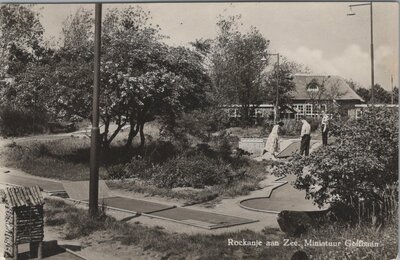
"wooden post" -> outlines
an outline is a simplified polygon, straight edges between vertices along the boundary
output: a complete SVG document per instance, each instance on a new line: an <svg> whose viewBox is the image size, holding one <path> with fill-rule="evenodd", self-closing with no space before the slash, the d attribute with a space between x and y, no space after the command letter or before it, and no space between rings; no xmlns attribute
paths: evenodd
<svg viewBox="0 0 400 260"><path fill-rule="evenodd" d="M42 259L42 242L31 242L30 245L30 255L33 259L34 258Z"/></svg>
<svg viewBox="0 0 400 260"><path fill-rule="evenodd" d="M91 138L90 161L90 170L89 193L89 213L92 217L97 215L98 211L98 192L99 170L99 157L100 141L99 118L99 106L100 84L100 66L101 44L101 27L102 5L101 3L95 3L95 37L94 60L94 79L93 96L93 100L92 107L93 105L92 121Z"/></svg>
<svg viewBox="0 0 400 260"><path fill-rule="evenodd" d="M39 242L38 245L38 259L42 259L43 255L43 242Z"/></svg>
<svg viewBox="0 0 400 260"><path fill-rule="evenodd" d="M13 226L14 224L13 231L13 258L16 260L18 259L18 251L17 234L17 215L15 210L14 209L13 216Z"/></svg>

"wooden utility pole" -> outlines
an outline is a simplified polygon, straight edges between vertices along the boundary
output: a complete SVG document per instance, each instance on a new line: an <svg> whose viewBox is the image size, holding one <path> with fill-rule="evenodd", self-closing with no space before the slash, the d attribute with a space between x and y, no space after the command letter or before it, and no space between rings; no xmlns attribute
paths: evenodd
<svg viewBox="0 0 400 260"><path fill-rule="evenodd" d="M93 98L92 126L91 131L91 139L90 162L90 173L89 196L89 212L90 216L96 216L98 212L98 193L99 171L99 149L100 143L99 114L99 106L100 84L100 67L101 45L101 31L102 3L95 3L95 38L94 45L95 43L94 54L94 75Z"/></svg>

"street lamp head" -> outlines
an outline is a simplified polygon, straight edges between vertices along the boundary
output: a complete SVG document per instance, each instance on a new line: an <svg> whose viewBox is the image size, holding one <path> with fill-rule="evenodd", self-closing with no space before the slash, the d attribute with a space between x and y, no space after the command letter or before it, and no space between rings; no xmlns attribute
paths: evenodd
<svg viewBox="0 0 400 260"><path fill-rule="evenodd" d="M348 8L350 8L349 11L349 13L347 13L347 16L353 16L357 14L353 11L351 6Z"/></svg>

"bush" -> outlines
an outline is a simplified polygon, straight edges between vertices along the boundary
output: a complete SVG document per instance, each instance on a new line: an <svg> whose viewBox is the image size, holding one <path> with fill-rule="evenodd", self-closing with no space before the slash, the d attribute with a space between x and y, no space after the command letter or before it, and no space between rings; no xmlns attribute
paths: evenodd
<svg viewBox="0 0 400 260"><path fill-rule="evenodd" d="M288 121L284 121L284 124L281 128L281 134L287 136L296 136L296 137L300 136L302 126L302 122L301 121L293 120L286 120Z"/></svg>
<svg viewBox="0 0 400 260"><path fill-rule="evenodd" d="M329 146L322 147L307 157L298 158L285 167L278 168L274 173L278 175L297 174L297 179L295 184L297 188L306 190L307 194L319 205L329 204L342 204L353 209L357 213L360 207L376 212L385 210L387 197L397 193L393 192L398 179L398 112L383 108L368 108L359 120L351 120L344 122L332 122L332 133L336 138L336 142Z"/></svg>
<svg viewBox="0 0 400 260"><path fill-rule="evenodd" d="M21 136L33 133L43 133L47 131L47 125L48 119L45 113L39 112L35 112L24 110L15 109L7 106L0 108L0 134L7 137L12 136Z"/></svg>
<svg viewBox="0 0 400 260"><path fill-rule="evenodd" d="M206 186L210 186L225 183L231 179L235 174L229 165L220 160L213 159L201 154L193 156L181 156L172 159L162 165L155 166L153 169L152 180L157 187L168 187L166 188L184 187L203 188Z"/></svg>
<svg viewBox="0 0 400 260"><path fill-rule="evenodd" d="M311 132L313 132L317 130L318 129L321 122L321 119L317 119L313 118L309 120L309 121L311 128Z"/></svg>
<svg viewBox="0 0 400 260"><path fill-rule="evenodd" d="M302 125L302 124L301 120L287 120L285 121L284 122L284 126L280 129L282 129L282 135L291 136L300 136ZM310 123L311 132L315 132L318 128L320 124L320 120L318 119L310 118L309 120L308 118L309 125Z"/></svg>
<svg viewBox="0 0 400 260"><path fill-rule="evenodd" d="M179 153L180 153L182 149L183 148L179 146L179 142L178 144L173 143L170 141L165 141L160 140L149 143L144 149L143 158L153 163L162 163L173 157L174 157Z"/></svg>
<svg viewBox="0 0 400 260"><path fill-rule="evenodd" d="M209 107L204 110L195 110L188 113L182 113L182 115L172 123L166 124L163 129L162 136L175 140L175 142L180 142L184 146L193 143L193 139L197 139L201 141L205 142L209 141L213 133L229 127L229 118L226 112L219 108L213 107Z"/></svg>

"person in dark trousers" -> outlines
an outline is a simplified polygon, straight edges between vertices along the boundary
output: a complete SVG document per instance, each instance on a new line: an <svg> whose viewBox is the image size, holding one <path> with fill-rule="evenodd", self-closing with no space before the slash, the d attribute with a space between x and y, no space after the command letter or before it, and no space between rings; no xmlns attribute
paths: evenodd
<svg viewBox="0 0 400 260"><path fill-rule="evenodd" d="M300 151L300 155L306 154L304 155L307 156L309 155L310 144L311 136L310 137L311 131L311 127L307 120L303 119L302 122L303 124L301 130L301 140Z"/></svg>
<svg viewBox="0 0 400 260"><path fill-rule="evenodd" d="M324 114L322 120L321 124L322 138L323 146L329 145L328 144L328 140L329 122L329 118L327 114Z"/></svg>

